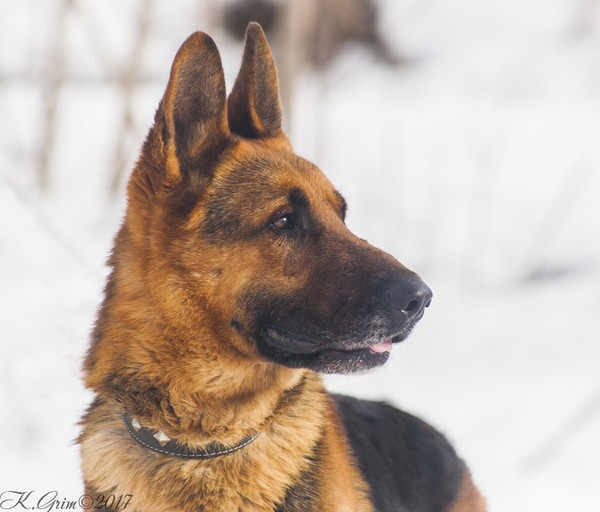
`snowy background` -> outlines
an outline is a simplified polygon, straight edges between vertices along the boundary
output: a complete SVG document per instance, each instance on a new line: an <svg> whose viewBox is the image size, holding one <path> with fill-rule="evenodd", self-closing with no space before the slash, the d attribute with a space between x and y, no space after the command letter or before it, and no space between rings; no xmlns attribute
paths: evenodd
<svg viewBox="0 0 600 512"><path fill-rule="evenodd" d="M411 339L394 349L390 364L369 375L327 379L331 389L368 398L385 399L427 419L446 434L469 463L492 511L600 511L600 2L593 0L381 0L380 29L408 63L394 68L381 64L364 48L348 47L323 74L299 72L288 131L297 152L318 164L348 199L350 228L418 272L435 292L434 302ZM153 1L144 48L134 49L141 1L77 1L59 24L61 0L0 0L0 439L0 490L57 491L61 498L76 499L82 493L76 439L77 420L91 397L81 384L80 368L106 274L104 263L124 208L123 187L109 194L116 149L124 142L125 165L131 166L165 86L171 61L180 43L195 29L207 30L203 1ZM222 52L228 85L232 84L240 62L241 45L213 26L210 31ZM135 65L142 79L128 94L109 77ZM132 106L134 131L123 138L120 129L126 105ZM62 50L54 52L57 31L64 35ZM46 187L40 185L39 168L47 169ZM43 130L51 118L52 133Z"/></svg>

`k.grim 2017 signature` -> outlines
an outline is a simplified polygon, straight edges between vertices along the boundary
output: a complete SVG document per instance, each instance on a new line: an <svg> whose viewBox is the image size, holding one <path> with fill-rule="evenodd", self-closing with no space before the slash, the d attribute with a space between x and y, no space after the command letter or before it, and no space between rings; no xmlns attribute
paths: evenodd
<svg viewBox="0 0 600 512"><path fill-rule="evenodd" d="M48 512L59 510L76 510L80 509L87 510L125 510L130 503L132 498L131 494L119 495L109 494L93 497L87 494L83 494L76 500L61 497L57 491L48 491L43 493L34 491L25 491L5 490L0 493L0 510L27 510L32 511L41 510Z"/></svg>

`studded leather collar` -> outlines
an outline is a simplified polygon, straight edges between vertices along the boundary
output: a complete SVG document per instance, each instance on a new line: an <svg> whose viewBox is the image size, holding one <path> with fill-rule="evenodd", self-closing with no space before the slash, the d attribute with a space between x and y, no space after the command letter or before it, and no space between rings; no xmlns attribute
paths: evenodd
<svg viewBox="0 0 600 512"><path fill-rule="evenodd" d="M127 413L123 413L122 416L126 429L137 442L146 448L165 455L190 459L205 459L223 456L233 453L243 448L253 442L259 435L259 433L249 435L237 444L229 446L214 442L201 448L192 444L182 443L174 439L169 438L164 432L142 426L138 420L132 417Z"/></svg>

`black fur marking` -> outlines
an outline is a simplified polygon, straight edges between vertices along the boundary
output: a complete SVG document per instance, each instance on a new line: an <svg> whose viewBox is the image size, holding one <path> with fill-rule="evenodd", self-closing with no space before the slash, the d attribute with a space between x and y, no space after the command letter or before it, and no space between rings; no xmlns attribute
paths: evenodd
<svg viewBox="0 0 600 512"><path fill-rule="evenodd" d="M321 456L321 443L320 441L315 450L315 454L310 460L308 468L304 470L294 483L288 487L284 501L284 503L276 508L274 512L318 512L320 475L319 474L319 463Z"/></svg>
<svg viewBox="0 0 600 512"><path fill-rule="evenodd" d="M239 320L235 319L233 319L230 324L237 332L241 332L242 330L242 326Z"/></svg>
<svg viewBox="0 0 600 512"><path fill-rule="evenodd" d="M290 191L288 195L289 201L293 206L295 210L301 210L308 211L310 208L310 204L308 199L305 193L299 188L295 188Z"/></svg>
<svg viewBox="0 0 600 512"><path fill-rule="evenodd" d="M371 497L375 510L382 512L396 511L425 512L442 512L456 497L465 472L465 465L442 434L414 416L383 403L364 401L334 394L336 404L361 471L371 490Z"/></svg>
<svg viewBox="0 0 600 512"><path fill-rule="evenodd" d="M128 374L124 374L114 373L106 378L102 385L102 390L105 395L109 396L122 405L133 415L142 418L144 418L156 413L160 414L166 411L173 413L172 407L168 401L168 394L152 384L141 374L136 373Z"/></svg>
<svg viewBox="0 0 600 512"><path fill-rule="evenodd" d="M274 512L318 512L320 491L319 487L322 480L321 471L323 457L322 448L323 437L321 436L307 460L307 465L300 475L297 476L287 489L285 498L283 503L276 508ZM283 402L288 402L293 400L296 396L301 394L306 384L306 379L304 376L299 384L284 394ZM281 400L279 406L282 406Z"/></svg>

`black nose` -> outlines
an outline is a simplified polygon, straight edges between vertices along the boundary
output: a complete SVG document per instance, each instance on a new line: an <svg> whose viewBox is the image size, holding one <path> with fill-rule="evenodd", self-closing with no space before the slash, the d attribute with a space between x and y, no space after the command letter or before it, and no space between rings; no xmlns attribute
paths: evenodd
<svg viewBox="0 0 600 512"><path fill-rule="evenodd" d="M382 297L393 309L402 311L405 316L407 321L420 318L426 308L430 305L433 294L431 290L416 274L412 273L409 274L403 273L395 278L385 283L381 290Z"/></svg>

